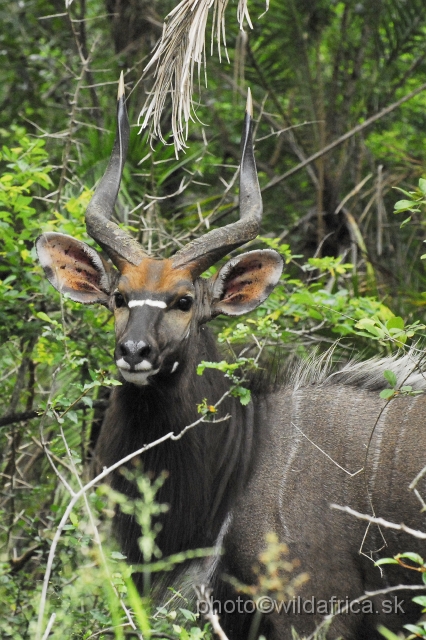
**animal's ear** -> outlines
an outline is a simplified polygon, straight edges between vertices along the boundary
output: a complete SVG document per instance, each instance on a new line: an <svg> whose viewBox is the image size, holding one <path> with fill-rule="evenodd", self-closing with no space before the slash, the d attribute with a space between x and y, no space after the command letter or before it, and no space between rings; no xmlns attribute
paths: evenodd
<svg viewBox="0 0 426 640"><path fill-rule="evenodd" d="M231 259L226 263L212 279L212 316L223 314L231 316L238 316L248 312L255 308L265 300L277 283L281 275L283 267L283 260L277 252L268 249L248 252Z"/></svg>
<svg viewBox="0 0 426 640"><path fill-rule="evenodd" d="M41 264L50 283L60 292L68 294L72 300L86 304L95 303L108 304L113 276L112 269L97 252L86 244L67 235L51 232L40 235L36 242L36 249Z"/></svg>

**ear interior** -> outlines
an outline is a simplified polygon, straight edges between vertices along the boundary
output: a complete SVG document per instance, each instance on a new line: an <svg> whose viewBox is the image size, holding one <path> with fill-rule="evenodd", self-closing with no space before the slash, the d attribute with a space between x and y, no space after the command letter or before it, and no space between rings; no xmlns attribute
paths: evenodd
<svg viewBox="0 0 426 640"><path fill-rule="evenodd" d="M96 303L107 304L109 299L111 273L110 268L96 251L83 242L66 235L57 233L44 233L36 240L36 249L41 264L49 281L58 291L68 294L73 300L83 303Z"/></svg>
<svg viewBox="0 0 426 640"><path fill-rule="evenodd" d="M212 311L214 316L221 313L232 316L237 316L249 312L263 302L271 292L277 283L282 273L283 263L281 256L277 252L268 249L248 252L234 258L225 264L218 273L213 284L213 296Z"/></svg>

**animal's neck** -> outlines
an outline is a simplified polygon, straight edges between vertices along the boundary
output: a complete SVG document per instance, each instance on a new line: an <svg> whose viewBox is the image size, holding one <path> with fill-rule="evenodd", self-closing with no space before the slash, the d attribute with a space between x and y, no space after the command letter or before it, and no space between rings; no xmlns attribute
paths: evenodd
<svg viewBox="0 0 426 640"><path fill-rule="evenodd" d="M251 410L244 412L238 400L228 397L219 408L218 417L230 414L230 418L217 424L200 424L187 432L180 440L168 440L146 452L141 459L143 470L154 477L165 471L169 475L157 497L157 502L169 504L169 510L162 519L162 529L158 537L158 543L164 555L187 549L212 545L235 495L244 480L250 457ZM202 377L196 374L196 364L202 360L218 360L214 340L206 328L202 328L191 344L191 351L180 365L178 371L167 379L158 379L151 385L141 388L126 384L116 390L105 420L96 452L98 460L102 465L109 465L128 454L170 432L177 434L200 417L196 405L206 399L212 405L228 390L227 382L219 371L207 370ZM131 548L135 547L137 535L128 533L129 520L118 520L118 533L126 553L135 561ZM117 490L135 495L134 491L118 472L113 476L112 483Z"/></svg>

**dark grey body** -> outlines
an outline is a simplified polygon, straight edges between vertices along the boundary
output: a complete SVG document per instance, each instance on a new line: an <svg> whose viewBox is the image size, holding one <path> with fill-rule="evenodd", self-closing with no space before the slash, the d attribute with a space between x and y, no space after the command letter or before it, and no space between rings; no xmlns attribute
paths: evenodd
<svg viewBox="0 0 426 640"><path fill-rule="evenodd" d="M299 558L300 569L309 573L310 579L297 594L303 598L329 601L332 596L343 601L355 599L370 591L400 584L421 583L420 574L391 565L383 567L383 575L370 559L359 553L360 548L375 559L414 549L421 553L423 545L410 536L382 528L387 547L376 553L384 544L377 525L371 525L363 544L367 524L347 514L330 509L330 503L348 506L360 512L371 514L363 472L350 478L300 433L296 426L336 462L352 473L363 467L369 438L384 402L378 398L378 392L348 386L320 384L307 386L296 391L285 389L257 401L255 429L259 432L254 468L247 486L234 507L232 524L224 541L226 571L236 574L243 583L250 580L250 568L264 547L265 534L273 530L289 545L291 558ZM425 465L424 439L426 423L426 397L398 398L390 403L377 424L368 453L367 479L376 515L423 530L425 518L420 512L420 503L407 486ZM395 594L407 615L397 619L391 615L343 615L337 617L327 637L336 638L341 634L346 640L378 637L374 631L379 623L399 631L405 623L420 617L420 607L410 604L413 593L400 591L375 598L373 610L383 612L382 599L393 603ZM322 619L322 615L269 615L269 639L291 638L290 624L301 634L310 634ZM384 611L395 607L385 604Z"/></svg>
<svg viewBox="0 0 426 640"><path fill-rule="evenodd" d="M351 477L330 460L325 453L351 474L363 467L370 434L374 431L368 453L366 477L377 516L422 529L424 520L419 503L407 486L425 465L424 436L426 420L426 397L400 397L391 401L375 424L385 403L379 397L383 369L394 368L401 383L412 363L406 358L350 365L344 373L328 377L311 368L304 381L253 396L253 404L245 409L234 398L222 409L233 413L233 419L220 425L200 425L178 442L169 442L148 453L143 461L145 469L156 474L165 469L170 475L158 499L172 506L164 517L158 543L164 555L186 549L211 546L220 534L223 538L224 553L211 580L216 598L225 599L238 597L220 577L226 572L247 585L253 582L252 570L265 546L265 535L273 530L290 547L289 559L300 559L300 571L309 572L310 579L297 594L303 598L351 600L362 596L366 590L376 590L399 584L421 583L419 574L393 566L384 567L383 575L370 559L358 553L368 524L329 508L331 503L346 505L363 513L371 514L363 473ZM227 386L218 374L211 372L201 378L193 374L196 361L215 358L213 342L203 327L178 378L159 381L140 389L127 384L116 391L95 452L100 465L109 464L174 428L176 433L196 418L195 403L205 398L214 403ZM393 615L338 615L329 632L328 638L375 638L378 622L396 630L420 616L420 607L409 604L413 593L399 592L374 599L374 610L382 611L381 601L397 596L407 614L396 619ZM301 634L310 634L322 619L322 615L266 615L261 628L270 640L291 638L291 625ZM422 550L415 539L388 529L382 530L388 547L374 553L384 545L377 526L372 524L363 545L363 552L375 559L406 550ZM122 548L132 562L138 561L137 528L122 516L115 523ZM248 615L221 615L222 622L230 639L247 638L252 620ZM112 477L113 486L130 494L134 492L118 473ZM417 389L425 386L421 375L410 380ZM177 574L170 575L166 582L177 580ZM307 437L325 452L315 447Z"/></svg>
<svg viewBox="0 0 426 640"><path fill-rule="evenodd" d="M214 587L215 598L236 598L222 576L227 573L244 583L254 582L252 569L265 545L265 535L271 531L290 546L290 557L300 559L301 569L311 576L299 595L323 600L361 597L365 591L416 579L419 574L388 567L383 577L372 561L359 553L367 525L328 507L333 502L371 514L363 473L350 478L338 465L353 473L363 466L372 430L365 475L377 516L421 528L420 504L407 487L425 464L424 430L426 402L423 397L393 399L374 428L384 404L377 394L384 385L383 370L394 369L399 383L423 390L426 386L416 362L413 353L401 359L349 365L345 371L330 377L309 365L307 374L262 389L253 381L253 402L244 409L236 398L227 398L220 411L232 415L228 422L198 426L178 441L170 440L146 452L140 463L154 477L166 470L169 475L157 498L171 509L162 517L158 543L163 555L222 543L226 554L204 573ZM122 73L117 97L117 133L110 161L85 214L87 230L108 255L114 266L88 245L67 235L49 232L37 238L37 252L48 279L57 290L84 304L101 303L114 312L116 337L115 360L125 382L113 394L95 452L95 466L108 466L169 432L178 433L197 419L196 404L206 399L213 405L228 388L221 374L210 370L201 378L194 372L199 361L218 359L213 341L204 324L219 314L236 317L255 309L263 302L280 279L284 260L273 250L252 251L234 256L207 280L199 276L231 251L256 238L261 226L262 204L252 144L252 105L249 91L242 135L239 220L194 240L163 261L148 255L131 236L111 220L128 147L129 131ZM312 616L268 616L262 628L270 640L290 638L292 623L300 634L309 634L321 618ZM346 638L373 638L380 616L339 616L328 637L335 639L340 630ZM130 517L117 513L114 529L130 562L139 562L138 528ZM240 615L220 618L231 640L254 639L255 633L248 635L253 619ZM414 539L385 530L388 547L380 553L388 555L416 547ZM367 555L383 545L376 526L371 526L362 549ZM110 475L113 487L134 497L135 487L117 471ZM416 611L395 622L389 614L381 621L395 629L416 618ZM167 577L170 583L181 578L177 570Z"/></svg>

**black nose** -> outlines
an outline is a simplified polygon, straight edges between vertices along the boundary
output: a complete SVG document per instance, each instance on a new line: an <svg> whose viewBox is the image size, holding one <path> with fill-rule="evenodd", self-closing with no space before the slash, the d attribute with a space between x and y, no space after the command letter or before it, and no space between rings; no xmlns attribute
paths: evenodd
<svg viewBox="0 0 426 640"><path fill-rule="evenodd" d="M154 359L155 361L157 351L153 345L144 341L125 340L118 345L116 351L116 361L123 359L131 368L135 368L139 364L144 361L149 362L152 366Z"/></svg>
<svg viewBox="0 0 426 640"><path fill-rule="evenodd" d="M143 346L134 348L134 343L130 342L122 343L120 344L119 349L120 355L124 357L124 359L135 358L138 360L148 357L152 350L152 347L148 344L144 344Z"/></svg>

